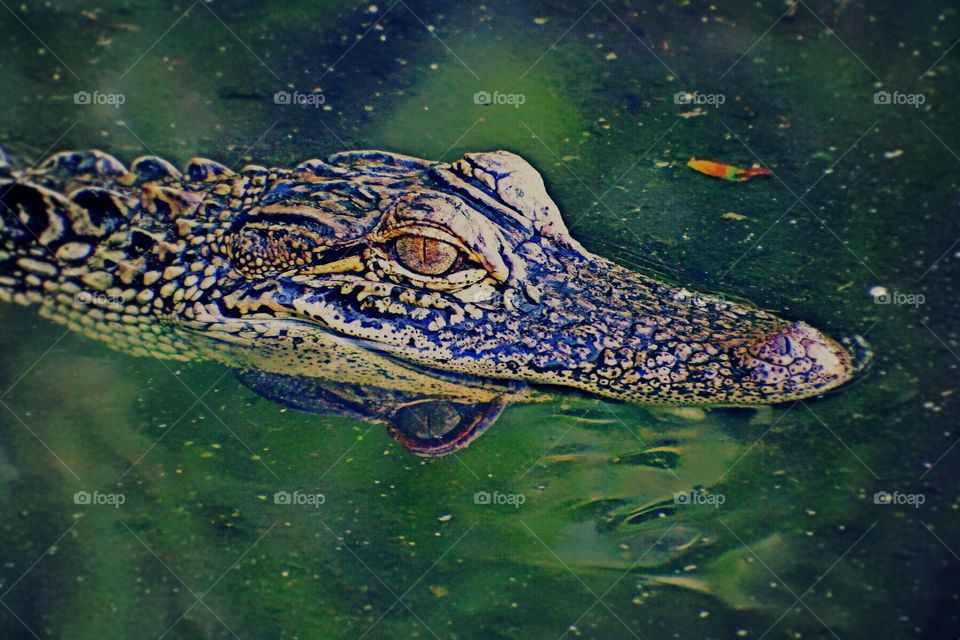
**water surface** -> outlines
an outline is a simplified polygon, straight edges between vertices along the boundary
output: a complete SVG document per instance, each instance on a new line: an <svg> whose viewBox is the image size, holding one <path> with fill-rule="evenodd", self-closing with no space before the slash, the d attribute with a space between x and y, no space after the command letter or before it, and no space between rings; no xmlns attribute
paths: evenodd
<svg viewBox="0 0 960 640"><path fill-rule="evenodd" d="M876 353L871 367L851 385L822 399L761 409L671 412L563 393L552 403L512 407L484 437L457 455L423 461L407 453L380 428L342 418L300 414L254 396L219 365L171 363L122 355L38 318L33 309L0 306L0 604L0 636L14 638L789 638L951 638L960 635L957 417L958 301L957 81L960 17L950 3L770 3L446 3L191 3L168 6L111 0L89 10L81 2L11 5L0 16L0 143L27 166L50 150L99 147L127 161L151 152L181 164L196 154L232 164L287 165L343 149L377 148L450 161L469 151L509 149L540 169L573 234L591 251L697 289L737 295L840 336L864 335ZM778 178L730 185L702 177L683 166L693 156L771 167ZM323 105L274 104L277 91L323 94ZM877 91L923 96L923 105L875 103ZM718 106L676 104L677 91L724 98ZM74 93L123 95L123 104L76 104ZM123 504L76 504L77 491L122 497ZM275 504L275 492L323 497L323 504ZM877 286L923 304L875 303ZM487 106L474 102L477 91L524 98ZM877 504L876 492L897 493L903 504Z"/></svg>

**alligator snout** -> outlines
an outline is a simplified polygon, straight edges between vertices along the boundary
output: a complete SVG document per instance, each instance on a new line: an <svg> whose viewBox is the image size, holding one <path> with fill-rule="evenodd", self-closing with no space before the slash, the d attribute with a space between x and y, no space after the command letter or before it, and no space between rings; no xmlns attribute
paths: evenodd
<svg viewBox="0 0 960 640"><path fill-rule="evenodd" d="M751 379L762 387L789 389L791 394L797 397L818 393L843 383L853 375L855 368L853 356L837 342L813 327L803 322L793 322L765 336L756 339L737 350L739 365L750 373Z"/></svg>
<svg viewBox="0 0 960 640"><path fill-rule="evenodd" d="M806 323L786 320L749 304L686 290L626 269L574 246L542 252L539 262L528 265L527 276L541 283L540 314L526 314L516 322L520 329L509 350L497 349L491 358L505 357L516 362L514 375L530 381L580 388L608 398L649 403L737 405L782 402L814 396L848 381L855 373L854 358L836 341Z"/></svg>

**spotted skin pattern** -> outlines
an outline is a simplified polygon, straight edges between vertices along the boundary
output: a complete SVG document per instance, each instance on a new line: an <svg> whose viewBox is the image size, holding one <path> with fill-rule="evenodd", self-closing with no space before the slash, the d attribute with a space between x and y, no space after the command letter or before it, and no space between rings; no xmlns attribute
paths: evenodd
<svg viewBox="0 0 960 640"><path fill-rule="evenodd" d="M791 322L749 305L691 291L633 272L589 252L571 238L537 171L522 158L504 151L467 154L455 163L436 163L382 151L354 151L306 161L291 169L248 166L237 172L210 160L193 159L183 173L159 157L139 158L128 167L102 151L60 152L31 170L15 172L0 157L0 300L39 307L41 315L129 353L178 360L213 359L238 369L395 392L414 402L427 398L496 406L537 397L524 383L561 386L631 402L730 405L783 402L817 395L850 379L854 372L852 356L836 342L803 322Z"/></svg>

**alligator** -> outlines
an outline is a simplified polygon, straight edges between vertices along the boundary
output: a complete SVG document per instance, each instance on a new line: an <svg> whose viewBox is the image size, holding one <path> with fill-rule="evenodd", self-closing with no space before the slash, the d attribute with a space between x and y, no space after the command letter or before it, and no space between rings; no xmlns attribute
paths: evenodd
<svg viewBox="0 0 960 640"><path fill-rule="evenodd" d="M104 151L59 152L29 169L14 170L5 155L0 159L0 300L39 307L40 315L130 354L175 360L211 359L236 370L241 381L262 396L305 411L333 413L385 424L393 437L419 456L443 455L471 443L510 403L542 401L565 389L626 402L733 406L776 403L813 397L848 381L856 373L855 358L848 349L803 321L790 321L743 301L692 291L628 269L591 253L571 237L537 170L521 157L505 151L470 153L449 164L381 151L348 151L283 169L251 165L236 171L208 159L193 158L183 172L157 156L140 157L127 166Z"/></svg>

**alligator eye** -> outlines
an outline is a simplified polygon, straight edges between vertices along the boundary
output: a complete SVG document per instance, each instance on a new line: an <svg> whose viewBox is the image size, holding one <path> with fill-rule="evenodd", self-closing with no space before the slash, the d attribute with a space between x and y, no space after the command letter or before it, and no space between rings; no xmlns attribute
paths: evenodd
<svg viewBox="0 0 960 640"><path fill-rule="evenodd" d="M399 237L394 244L394 250L397 258L404 267L420 275L437 276L447 273L459 261L461 251L453 245L444 241L419 235L407 234Z"/></svg>

